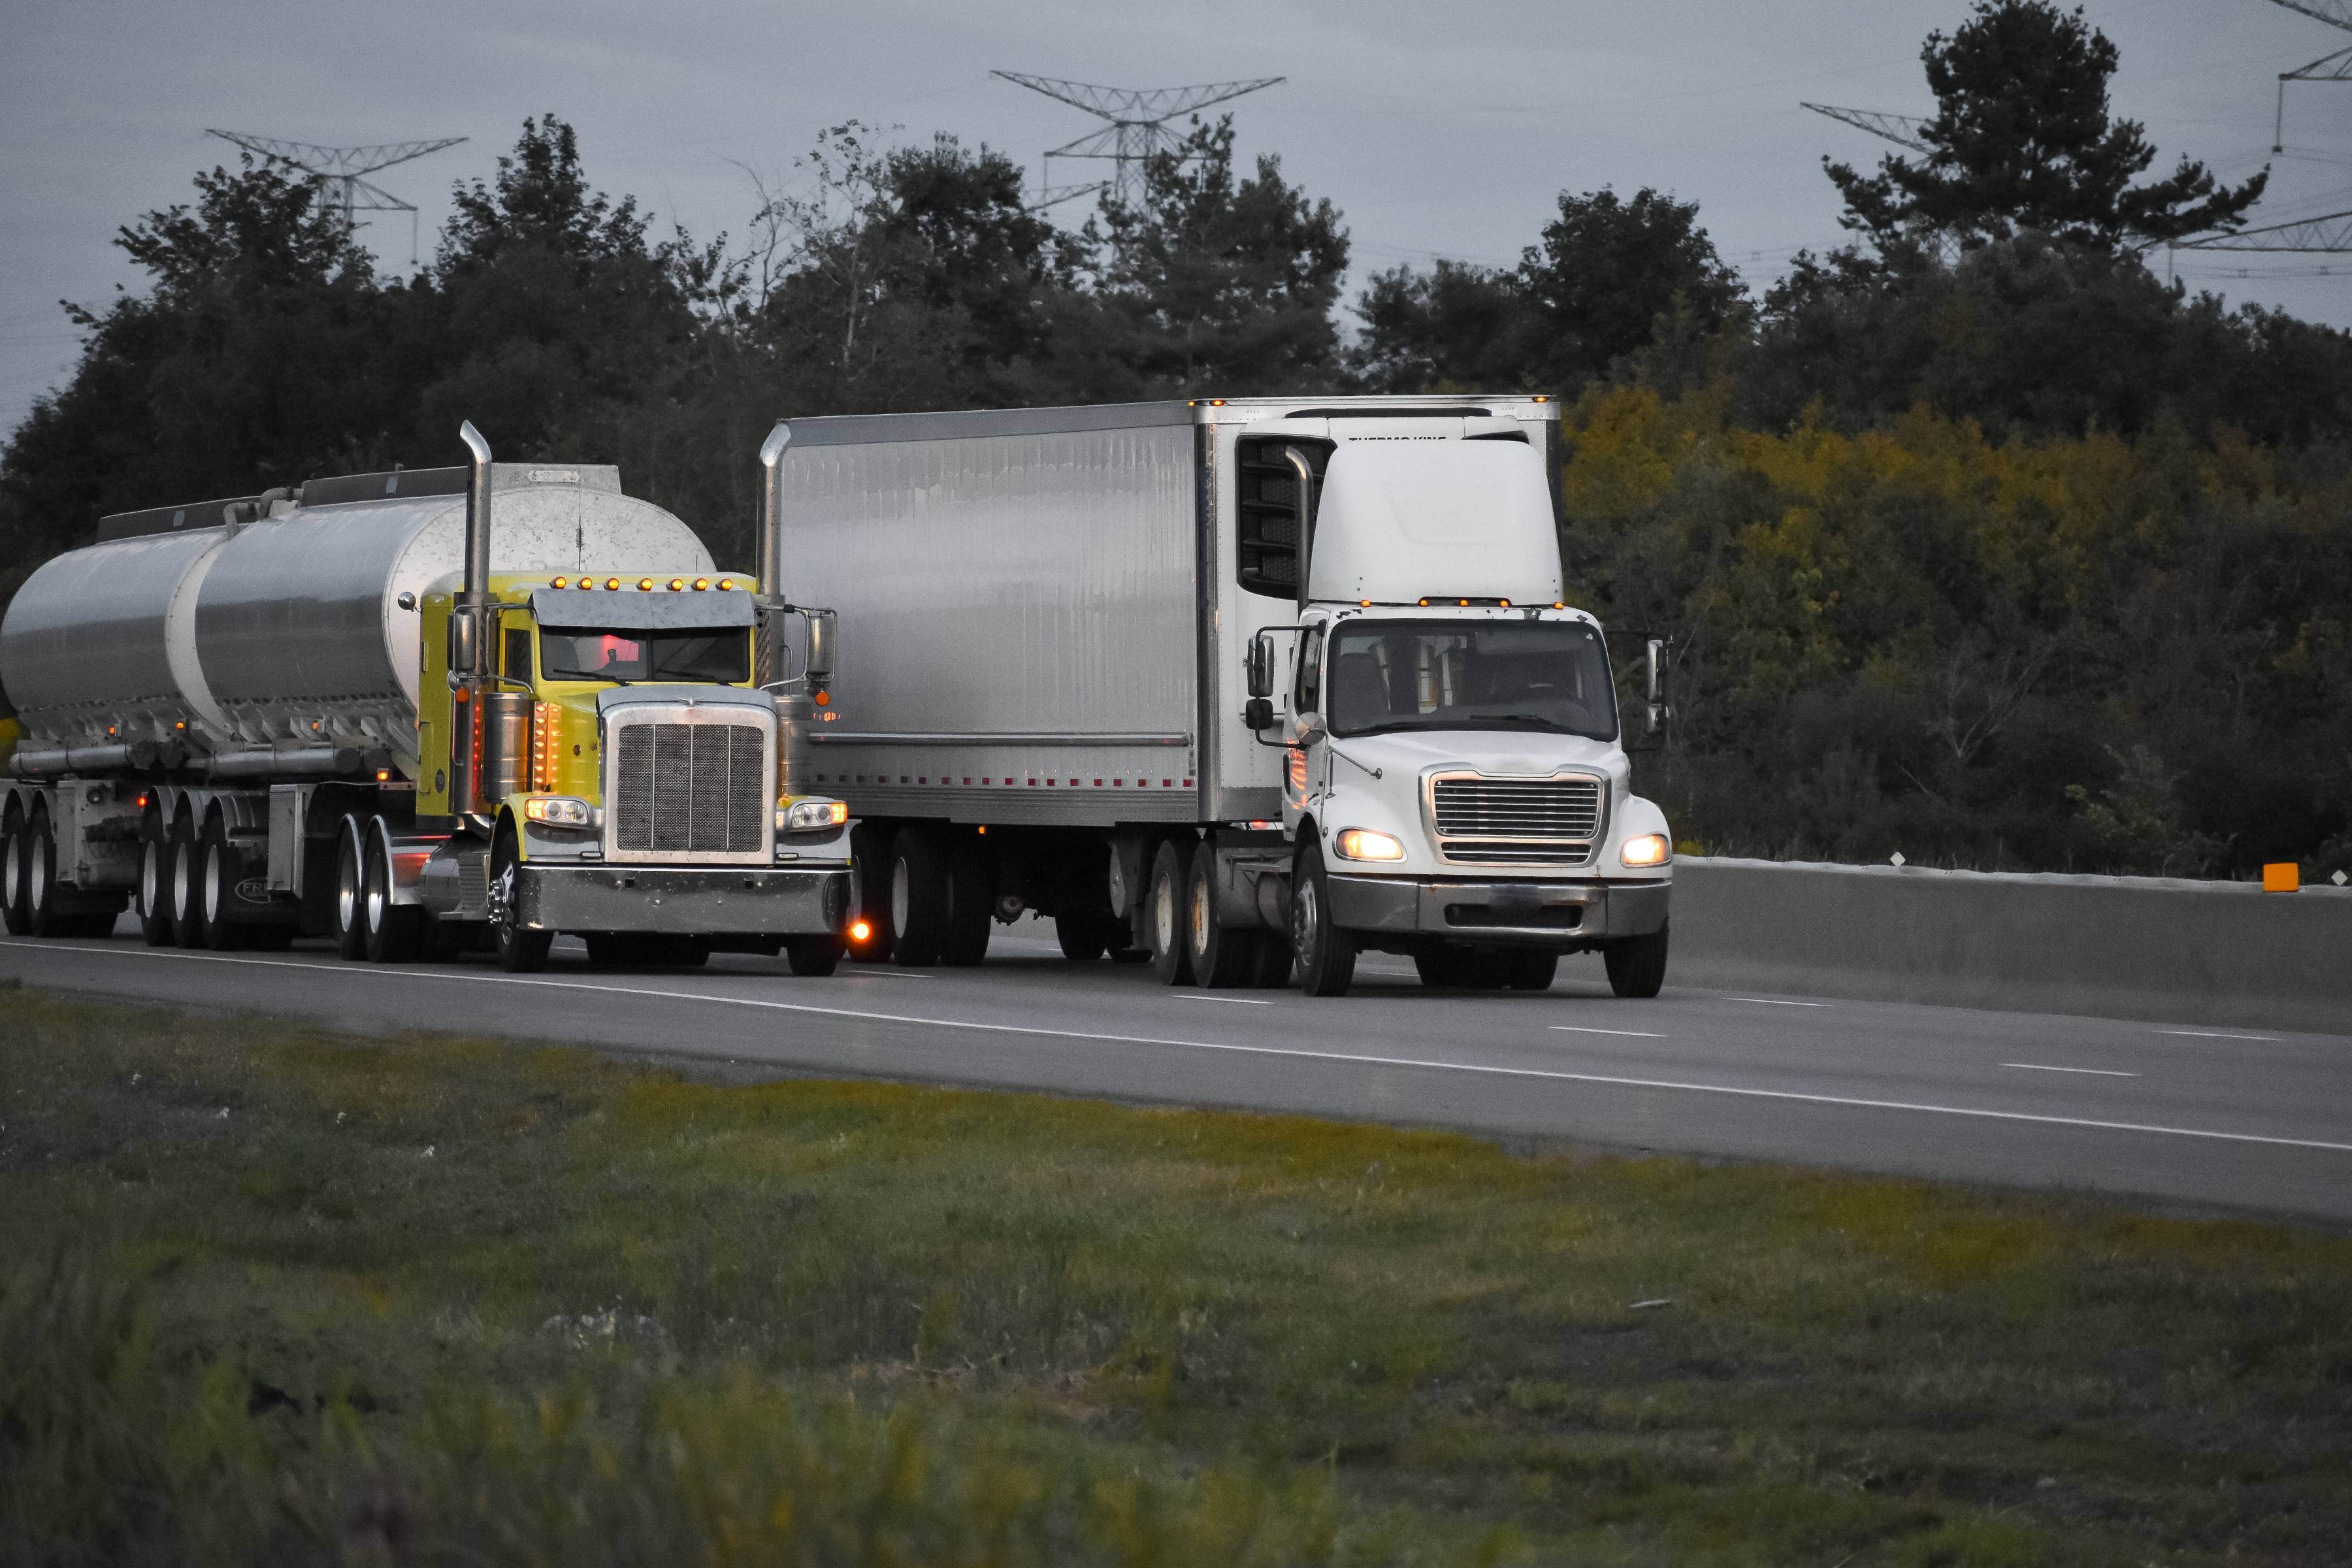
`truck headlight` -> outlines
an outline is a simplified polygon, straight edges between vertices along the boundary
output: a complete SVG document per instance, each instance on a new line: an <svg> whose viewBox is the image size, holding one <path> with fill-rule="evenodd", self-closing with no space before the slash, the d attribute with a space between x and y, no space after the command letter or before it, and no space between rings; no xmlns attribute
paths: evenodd
<svg viewBox="0 0 2352 1568"><path fill-rule="evenodd" d="M779 806L776 825L778 832L802 832L817 831L839 826L848 820L848 808L845 802L821 797L800 800L788 807Z"/></svg>
<svg viewBox="0 0 2352 1568"><path fill-rule="evenodd" d="M530 795L525 801L525 816L530 822L557 827L587 828L593 826L593 809L588 802L575 797L546 795Z"/></svg>
<svg viewBox="0 0 2352 1568"><path fill-rule="evenodd" d="M1348 859L1370 861L1396 861L1405 858L1405 848L1401 840L1390 834L1361 828L1345 828L1337 835L1335 845L1339 857Z"/></svg>
<svg viewBox="0 0 2352 1568"><path fill-rule="evenodd" d="M1622 846L1621 858L1622 864L1630 868L1644 868L1664 865L1671 858L1670 843L1664 835L1650 834L1631 837Z"/></svg>

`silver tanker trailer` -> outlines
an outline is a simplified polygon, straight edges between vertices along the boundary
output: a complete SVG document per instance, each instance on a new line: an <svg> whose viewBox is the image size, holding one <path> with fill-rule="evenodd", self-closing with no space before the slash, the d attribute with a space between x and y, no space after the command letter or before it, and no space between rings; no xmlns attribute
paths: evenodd
<svg viewBox="0 0 2352 1568"><path fill-rule="evenodd" d="M281 947L299 933L332 934L342 955L390 962L472 945L494 947L509 968L538 968L556 931L583 934L597 962L698 962L713 948L790 952L796 973L830 973L854 915L845 805L796 790L797 746L824 680L830 618L779 601L772 537L762 537L762 578L719 572L694 532L667 510L624 495L610 466L498 464L469 425L470 467L315 479L296 489L107 517L96 542L47 563L25 583L0 625L0 677L25 731L0 785L0 913L11 933L104 935L129 904L151 944ZM801 668L781 679L785 632L796 627Z"/></svg>

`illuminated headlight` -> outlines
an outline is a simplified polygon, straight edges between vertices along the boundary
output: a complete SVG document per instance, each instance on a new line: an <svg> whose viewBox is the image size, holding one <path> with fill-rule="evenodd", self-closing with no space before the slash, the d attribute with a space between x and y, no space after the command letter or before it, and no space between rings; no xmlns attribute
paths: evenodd
<svg viewBox="0 0 2352 1568"><path fill-rule="evenodd" d="M803 799L788 807L780 806L777 813L777 831L782 832L802 832L817 831L839 826L848 820L848 808L845 802L822 798Z"/></svg>
<svg viewBox="0 0 2352 1568"><path fill-rule="evenodd" d="M525 800L526 818L532 823L559 827L587 828L593 826L593 809L588 802L575 797L546 795L531 795Z"/></svg>
<svg viewBox="0 0 2352 1568"><path fill-rule="evenodd" d="M1340 831L1336 837L1336 852L1344 859L1370 861L1396 861L1405 858L1405 848L1401 840L1391 835L1369 829L1348 828Z"/></svg>
<svg viewBox="0 0 2352 1568"><path fill-rule="evenodd" d="M1642 868L1664 865L1672 858L1669 842L1664 835L1650 834L1629 838L1621 848L1621 861L1629 868Z"/></svg>

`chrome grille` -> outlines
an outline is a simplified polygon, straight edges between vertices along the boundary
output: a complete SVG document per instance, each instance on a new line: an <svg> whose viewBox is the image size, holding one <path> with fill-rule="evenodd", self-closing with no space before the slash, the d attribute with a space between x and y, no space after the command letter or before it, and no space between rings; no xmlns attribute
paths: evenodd
<svg viewBox="0 0 2352 1568"><path fill-rule="evenodd" d="M1590 778L1518 779L1461 776L1438 778L1432 784L1433 817L1442 853L1448 860L1477 864L1528 863L1578 865L1590 860L1600 830L1603 796L1601 781Z"/></svg>
<svg viewBox="0 0 2352 1568"><path fill-rule="evenodd" d="M614 848L623 853L755 855L764 848L764 821L769 806L765 775L768 742L764 730L751 725L641 721L617 727L614 732L614 787L610 811Z"/></svg>

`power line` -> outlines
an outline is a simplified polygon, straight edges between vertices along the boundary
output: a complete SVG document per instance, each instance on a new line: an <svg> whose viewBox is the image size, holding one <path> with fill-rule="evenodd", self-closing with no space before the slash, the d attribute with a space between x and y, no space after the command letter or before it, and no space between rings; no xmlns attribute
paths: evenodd
<svg viewBox="0 0 2352 1568"><path fill-rule="evenodd" d="M208 128L206 134L223 139L272 161L282 163L310 175L322 206L341 214L347 233L359 226L354 216L359 211L407 212L412 219L412 267L417 260L416 207L361 177L466 142L465 136L340 148Z"/></svg>
<svg viewBox="0 0 2352 1568"><path fill-rule="evenodd" d="M1200 109L1265 89L1287 79L1281 77L1193 86L1150 89L1121 89L1000 70L990 74L1069 104L1108 122L1105 128L1044 153L1045 172L1041 193L1052 201L1066 200L1091 190L1109 190L1122 205L1136 205L1143 195L1143 163L1151 154L1176 152L1181 145L1167 122ZM1055 158L1110 159L1115 164L1112 179L1092 187L1051 185L1051 161Z"/></svg>

